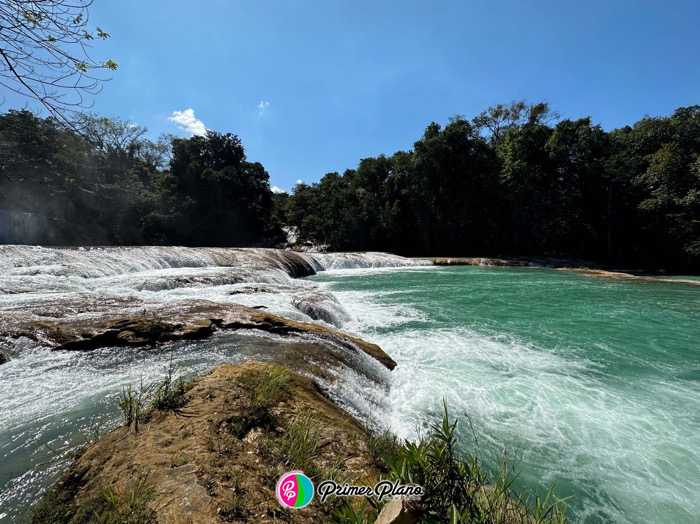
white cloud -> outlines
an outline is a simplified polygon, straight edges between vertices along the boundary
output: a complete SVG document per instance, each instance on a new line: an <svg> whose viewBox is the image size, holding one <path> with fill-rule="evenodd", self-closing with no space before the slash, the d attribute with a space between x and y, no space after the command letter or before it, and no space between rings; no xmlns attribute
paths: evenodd
<svg viewBox="0 0 700 524"><path fill-rule="evenodd" d="M261 116L270 106L270 102L268 101L263 101L261 100L258 105L259 113Z"/></svg>
<svg viewBox="0 0 700 524"><path fill-rule="evenodd" d="M174 122L182 129L185 130L194 135L205 135L206 131L206 128L203 122L195 117L194 110L190 108L183 111L174 111L172 116L167 119Z"/></svg>
<svg viewBox="0 0 700 524"><path fill-rule="evenodd" d="M296 182L296 184L301 184L304 182L300 179L299 178Z"/></svg>
<svg viewBox="0 0 700 524"><path fill-rule="evenodd" d="M278 194L287 193L286 191L276 186L272 186L271 189L272 193Z"/></svg>

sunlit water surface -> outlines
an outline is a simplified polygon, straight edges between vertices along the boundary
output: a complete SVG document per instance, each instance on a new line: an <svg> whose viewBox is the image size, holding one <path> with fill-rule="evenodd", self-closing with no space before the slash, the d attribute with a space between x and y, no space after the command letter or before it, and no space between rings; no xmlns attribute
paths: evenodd
<svg viewBox="0 0 700 524"><path fill-rule="evenodd" d="M470 414L484 459L494 464L497 453L506 448L521 474L516 485L529 492L554 484L559 497L571 496L572 517L583 522L700 522L700 290L695 286L667 283L606 281L568 272L536 269L452 267L383 271L321 273L311 279L328 287L354 318L343 328L381 345L399 364L392 374L390 427L402 436L412 438L440 416L443 397L454 415ZM463 418L461 439L466 448L474 449L474 440Z"/></svg>
<svg viewBox="0 0 700 524"><path fill-rule="evenodd" d="M464 267L401 267L413 262L385 255L305 255L321 273L305 279L291 279L278 264L260 263L260 254L222 250L163 248L60 250L11 246L0 253L0 310L12 314L62 308L97 296L101 301L118 300L119 307L204 300L260 306L289 318L327 324L377 343L400 364L391 374L366 359L354 362L365 374L346 369L324 387L331 397L371 427L388 427L403 437L414 438L441 417L443 397L454 416L471 415L483 460L493 464L504 447L517 462L519 488L530 493L556 483L556 495L569 498L574 519L585 522L697 522L700 510L700 364L700 290L687 284L607 281L567 272L536 269ZM85 441L119 424L118 398L123 385L160 380L172 361L176 374L200 376L219 363L271 358L275 337L250 332L218 335L206 341L179 343L152 350L108 348L89 353L55 352L24 339L5 345L12 358L0 371L0 522L15 522L68 465L71 454ZM327 322L312 319L298 307L298 297L314 297ZM460 437L465 449L474 450L474 440L463 418ZM74 314L89 317L92 305Z"/></svg>

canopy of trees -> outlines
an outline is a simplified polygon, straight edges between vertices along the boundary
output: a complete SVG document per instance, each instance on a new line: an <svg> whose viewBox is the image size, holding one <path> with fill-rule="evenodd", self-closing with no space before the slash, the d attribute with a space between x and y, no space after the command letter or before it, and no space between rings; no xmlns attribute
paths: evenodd
<svg viewBox="0 0 700 524"><path fill-rule="evenodd" d="M280 241L280 225L297 226L301 239L329 245L332 250L380 250L409 255L493 256L498 255L565 255L605 262L618 267L664 268L675 271L700 272L700 106L681 108L668 117L646 117L629 127L607 132L587 118L561 121L545 104L528 105L520 102L491 108L470 121L458 115L444 127L432 122L410 151L363 159L355 169L325 175L317 184L296 186L292 195L270 193L268 175L261 164L248 162L238 136L213 132L187 139L165 136L154 142L144 138L145 129L121 120L82 114L79 134L52 118L39 118L26 111L10 111L0 116L0 242L59 244L170 244L219 246L272 245Z"/></svg>
<svg viewBox="0 0 700 524"><path fill-rule="evenodd" d="M163 136L156 142L143 138L145 128L117 119L109 119L83 114L78 121L81 130L79 134L52 119L39 118L27 111L10 111L0 116L0 243L28 243L73 245L120 244L246 245L269 243L274 232L271 226L272 202L267 172L260 164L247 162L243 146L235 135L224 135L208 130L207 135L185 139Z"/></svg>
<svg viewBox="0 0 700 524"><path fill-rule="evenodd" d="M470 121L456 116L444 128L432 122L411 151L362 160L356 169L327 174L315 185L298 185L291 196L280 201L282 220L299 228L301 238L329 245L332 250L387 250L408 255L565 255L607 262L615 266L658 267L682 271L700 271L700 106L680 108L671 117L644 118L632 126L607 132L587 118L561 121L545 104L528 105L520 102L491 108Z"/></svg>

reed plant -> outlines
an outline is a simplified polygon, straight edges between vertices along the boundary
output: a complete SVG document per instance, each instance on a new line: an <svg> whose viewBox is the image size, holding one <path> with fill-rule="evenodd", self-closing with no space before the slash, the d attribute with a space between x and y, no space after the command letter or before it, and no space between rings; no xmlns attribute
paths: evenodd
<svg viewBox="0 0 700 524"><path fill-rule="evenodd" d="M142 381L137 391L130 385L122 389L121 399L119 403L119 407L123 414L125 426L134 428L134 432L138 434L139 425L147 407L152 388L149 386L144 386Z"/></svg>
<svg viewBox="0 0 700 524"><path fill-rule="evenodd" d="M476 453L467 456L459 446L456 433L458 422L451 419L445 402L442 422L431 425L431 431L416 442L406 441L400 443L388 433L368 438L368 445L371 454L386 467L388 473L384 478L404 484L416 484L421 486L425 493L420 501L413 504L416 517L423 523L562 524L566 522L566 503L553 495L554 485L542 497L537 490L533 500L513 488L516 477L505 453L495 475L489 475ZM347 501L334 511L334 522L352 523L359 524L371 521L382 506L375 499L367 499L362 506L352 505Z"/></svg>
<svg viewBox="0 0 700 524"><path fill-rule="evenodd" d="M179 412L182 407L186 404L187 400L186 395L187 389L185 380L181 377L173 380L173 370L171 362L167 373L163 380L157 386L151 404L151 408L160 411L168 411Z"/></svg>

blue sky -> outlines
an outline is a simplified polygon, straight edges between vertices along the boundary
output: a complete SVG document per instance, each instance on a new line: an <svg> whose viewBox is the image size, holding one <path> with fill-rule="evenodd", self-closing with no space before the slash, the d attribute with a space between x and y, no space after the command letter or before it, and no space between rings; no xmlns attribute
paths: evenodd
<svg viewBox="0 0 700 524"><path fill-rule="evenodd" d="M493 104L515 100L546 101L565 118L589 116L608 129L632 123L645 115L668 115L677 107L700 103L700 1L521 1L489 0L436 1L292 0L285 1L167 0L94 0L90 22L111 34L111 39L94 47L96 58L116 60L120 67L95 100L93 110L107 116L121 116L148 127L153 138L164 131L190 136L169 118L177 111L202 123L191 126L239 134L250 160L261 162L270 173L271 184L289 191L298 179L312 183L328 172L355 167L361 158L410 149L431 120L443 124L453 115L473 116Z"/></svg>

